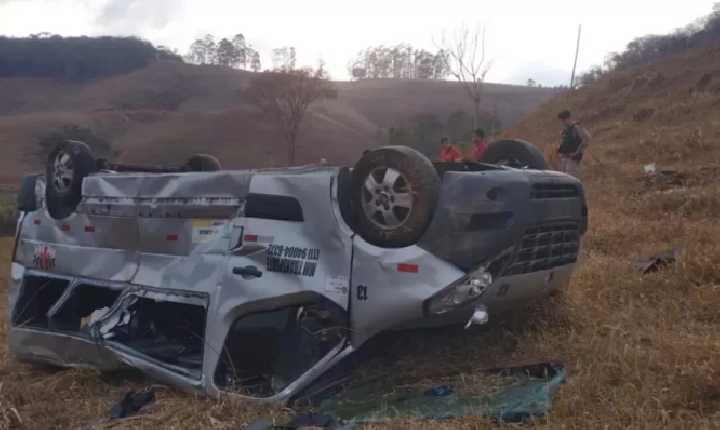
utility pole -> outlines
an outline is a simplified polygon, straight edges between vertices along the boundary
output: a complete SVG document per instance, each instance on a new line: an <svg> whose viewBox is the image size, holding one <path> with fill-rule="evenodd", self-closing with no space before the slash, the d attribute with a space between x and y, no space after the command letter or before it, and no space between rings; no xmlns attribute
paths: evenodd
<svg viewBox="0 0 720 430"><path fill-rule="evenodd" d="M571 77L568 94L568 99L572 92L574 81L578 56L580 43L581 29L581 24L579 24L578 30L577 41L576 52Z"/></svg>

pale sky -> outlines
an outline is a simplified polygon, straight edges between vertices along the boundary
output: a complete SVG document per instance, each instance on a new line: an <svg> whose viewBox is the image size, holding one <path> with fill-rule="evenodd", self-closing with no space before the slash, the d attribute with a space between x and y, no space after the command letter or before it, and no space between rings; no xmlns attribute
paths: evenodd
<svg viewBox="0 0 720 430"><path fill-rule="evenodd" d="M578 65L578 71L587 70L593 63L600 63L608 52L621 50L635 37L651 33L662 34L687 24L711 11L714 0L692 0L660 2L645 0L606 0L582 7L582 1L538 0L504 0L500 2L481 2L476 0L412 1L367 0L362 3L363 9L350 9L351 3L343 8L338 0L270 0L263 9L254 8L265 2L241 0L0 0L0 34L22 36L45 31L63 35L81 35L132 34L177 49L184 54L195 39L207 33L213 34L217 40L242 33L253 47L261 52L263 67L269 67L271 48L295 46L300 65L314 65L321 56L333 78L343 80L348 79L347 64L364 47L383 44L387 46L403 43L434 51L433 36L437 40L442 29L450 29L463 23L470 25L485 24L488 52L498 58L486 79L490 82L524 85L529 77L544 85L567 84L572 67L578 24L582 24L582 35Z"/></svg>

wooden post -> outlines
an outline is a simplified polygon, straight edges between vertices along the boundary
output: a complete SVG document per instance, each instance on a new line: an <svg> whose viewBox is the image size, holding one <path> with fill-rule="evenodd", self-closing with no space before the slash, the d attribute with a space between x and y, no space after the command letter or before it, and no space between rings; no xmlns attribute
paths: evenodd
<svg viewBox="0 0 720 430"><path fill-rule="evenodd" d="M568 98L572 92L574 81L578 56L580 43L581 29L581 24L579 24L577 40L576 51L571 77L569 89L568 94Z"/></svg>

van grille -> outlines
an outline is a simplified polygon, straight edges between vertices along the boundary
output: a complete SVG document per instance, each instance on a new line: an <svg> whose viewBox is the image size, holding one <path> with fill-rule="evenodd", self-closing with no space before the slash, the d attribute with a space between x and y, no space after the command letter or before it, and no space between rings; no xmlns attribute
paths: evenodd
<svg viewBox="0 0 720 430"><path fill-rule="evenodd" d="M507 276L538 272L577 262L580 239L579 225L575 222L553 222L528 227L516 248L512 262L507 272Z"/></svg>
<svg viewBox="0 0 720 430"><path fill-rule="evenodd" d="M552 183L537 183L532 185L530 199L543 199L566 198L573 198L579 196L579 190L577 186L572 184Z"/></svg>

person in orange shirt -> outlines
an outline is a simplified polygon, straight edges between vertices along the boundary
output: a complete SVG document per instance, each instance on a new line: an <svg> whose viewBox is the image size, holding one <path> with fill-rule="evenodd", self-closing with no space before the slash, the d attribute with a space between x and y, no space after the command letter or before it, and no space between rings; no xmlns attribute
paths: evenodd
<svg viewBox="0 0 720 430"><path fill-rule="evenodd" d="M447 137L442 137L441 140L442 149L436 160L443 162L460 162L462 159L462 155L455 145L451 145Z"/></svg>
<svg viewBox="0 0 720 430"><path fill-rule="evenodd" d="M480 128L473 131L473 147L467 157L469 160L477 162L481 153L487 148L487 142L484 130Z"/></svg>

